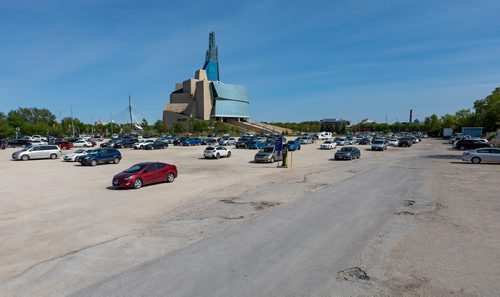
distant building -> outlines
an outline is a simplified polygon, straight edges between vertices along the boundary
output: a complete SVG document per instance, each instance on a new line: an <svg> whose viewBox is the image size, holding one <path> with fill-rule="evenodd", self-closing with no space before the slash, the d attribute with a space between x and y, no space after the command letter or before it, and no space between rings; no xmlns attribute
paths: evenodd
<svg viewBox="0 0 500 297"><path fill-rule="evenodd" d="M193 79L188 79L181 83L177 83L174 90L170 96L170 103L165 105L163 113L164 126L170 127L177 122L183 123L187 123L191 117L203 120L232 121L241 121L246 122L249 118L249 102L246 87L242 85L230 84L226 84L219 81L218 49L215 44L215 32L209 33L209 47L206 53L205 63L202 69L196 70Z"/></svg>

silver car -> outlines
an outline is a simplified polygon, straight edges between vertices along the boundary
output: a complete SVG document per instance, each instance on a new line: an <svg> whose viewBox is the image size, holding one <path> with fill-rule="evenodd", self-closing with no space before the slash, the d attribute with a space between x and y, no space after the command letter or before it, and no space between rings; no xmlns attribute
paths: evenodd
<svg viewBox="0 0 500 297"><path fill-rule="evenodd" d="M219 145L235 145L237 141L236 138L232 137L224 137L219 140Z"/></svg>
<svg viewBox="0 0 500 297"><path fill-rule="evenodd" d="M280 161L282 160L282 156L281 152L276 151L274 146L268 146L263 148L255 155L254 160L257 163L264 162L273 163L276 161Z"/></svg>
<svg viewBox="0 0 500 297"><path fill-rule="evenodd" d="M22 150L14 152L12 155L12 159L17 160L21 160L26 161L32 159L41 159L46 158L55 159L60 157L63 155L61 149L56 145L38 145L34 146L30 146L26 147Z"/></svg>
<svg viewBox="0 0 500 297"><path fill-rule="evenodd" d="M478 149L473 150L466 152L464 152L462 156L462 161L465 161L470 162L474 164L485 163L500 163L500 149L498 148L480 148Z"/></svg>

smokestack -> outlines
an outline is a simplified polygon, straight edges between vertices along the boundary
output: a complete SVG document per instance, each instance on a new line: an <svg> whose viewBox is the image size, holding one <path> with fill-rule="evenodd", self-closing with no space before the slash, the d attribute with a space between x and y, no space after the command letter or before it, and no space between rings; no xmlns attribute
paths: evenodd
<svg viewBox="0 0 500 297"><path fill-rule="evenodd" d="M412 109L410 109L409 120L410 125L412 122L412 111L413 113Z"/></svg>

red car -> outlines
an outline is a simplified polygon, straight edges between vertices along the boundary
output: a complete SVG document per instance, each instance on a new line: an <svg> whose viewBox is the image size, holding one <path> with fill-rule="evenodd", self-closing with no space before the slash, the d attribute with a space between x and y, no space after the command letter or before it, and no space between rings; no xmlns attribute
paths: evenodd
<svg viewBox="0 0 500 297"><path fill-rule="evenodd" d="M61 142L57 142L58 147L62 150L62 149L66 149L67 150L73 148L73 143L66 141L59 141Z"/></svg>
<svg viewBox="0 0 500 297"><path fill-rule="evenodd" d="M176 166L160 162L146 162L140 163L134 165L128 169L114 176L112 183L113 187L122 188L133 188L138 189L145 185L156 183L165 182L170 183L174 181L178 174Z"/></svg>

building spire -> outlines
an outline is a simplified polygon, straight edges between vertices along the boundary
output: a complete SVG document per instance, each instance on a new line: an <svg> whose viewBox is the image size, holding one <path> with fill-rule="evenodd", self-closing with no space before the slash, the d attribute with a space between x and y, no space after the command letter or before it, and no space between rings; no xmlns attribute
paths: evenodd
<svg viewBox="0 0 500 297"><path fill-rule="evenodd" d="M214 33L213 31L209 33L209 47L207 51L206 52L206 56L205 63L203 67L203 69L205 69L207 73L208 80L217 81L219 81L218 58L218 49L215 42L215 31Z"/></svg>

